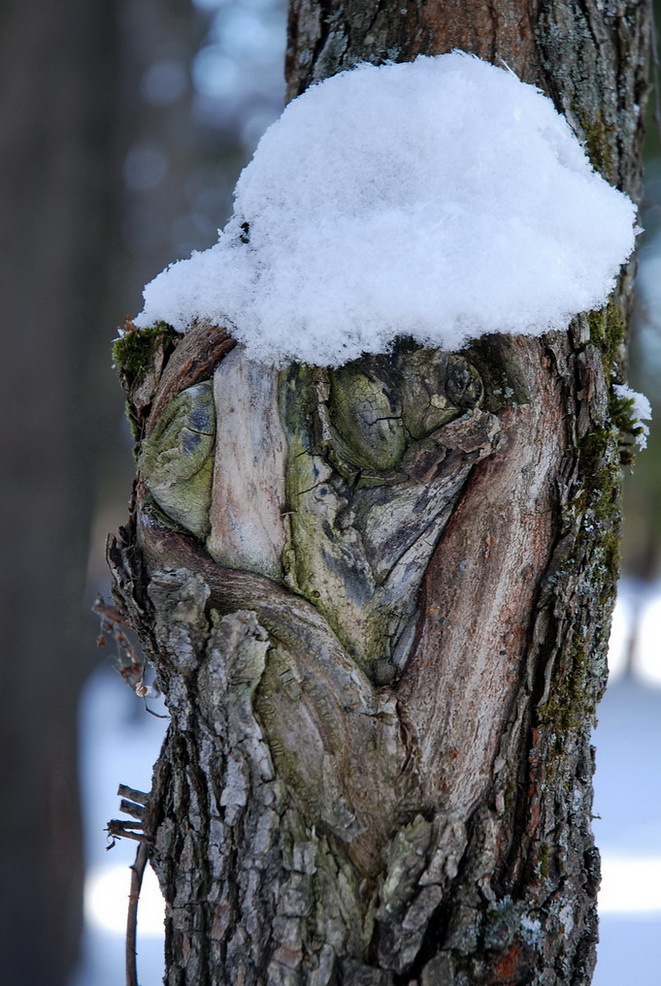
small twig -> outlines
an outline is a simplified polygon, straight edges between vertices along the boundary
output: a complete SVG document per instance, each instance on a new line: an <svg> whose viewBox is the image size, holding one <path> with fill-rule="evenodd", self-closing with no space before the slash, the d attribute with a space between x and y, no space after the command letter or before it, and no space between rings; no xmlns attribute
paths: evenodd
<svg viewBox="0 0 661 986"><path fill-rule="evenodd" d="M112 624L120 624L124 626L132 626L128 623L124 614L120 611L118 607L113 604L106 603L104 599L99 595L96 599L92 607L92 611L99 616L105 621Z"/></svg>
<svg viewBox="0 0 661 986"><path fill-rule="evenodd" d="M126 986L139 986L137 974L137 920L139 899L145 867L148 861L148 847L146 843L142 842L137 851L135 861L131 868L131 881L127 919L126 946L125 958L126 964Z"/></svg>
<svg viewBox="0 0 661 986"><path fill-rule="evenodd" d="M127 838L144 843L149 843L153 840L143 831L135 831L143 829L143 825L150 794L132 788L124 784L120 784L117 792L121 799L120 810L137 821L114 819L109 820L106 830L113 841L109 849L114 846L116 839Z"/></svg>
<svg viewBox="0 0 661 986"><path fill-rule="evenodd" d="M105 633L111 633L114 638L117 648L117 671L138 696L145 699L145 707L148 712L158 718L168 718L152 711L146 705L146 696L153 695L157 696L161 693L155 685L149 685L145 684L146 661L121 627L133 628L124 615L115 605L107 603L102 597L98 596L92 609L101 619L101 633L97 641L100 646L105 646L106 640Z"/></svg>
<svg viewBox="0 0 661 986"><path fill-rule="evenodd" d="M121 798L125 798L139 805L146 806L149 800L149 792L145 792L134 789L124 784L119 784L117 793Z"/></svg>
<svg viewBox="0 0 661 986"><path fill-rule="evenodd" d="M142 822L138 821L129 821L113 819L109 821L106 830L110 838L115 839L122 838L126 838L141 842L148 843L152 841L149 836L142 832L133 830L142 828Z"/></svg>
<svg viewBox="0 0 661 986"><path fill-rule="evenodd" d="M154 717L162 720L166 720L170 718L168 714L160 714L155 712L149 708L145 700L144 708L147 713Z"/></svg>
<svg viewBox="0 0 661 986"><path fill-rule="evenodd" d="M120 811L137 819L144 820L146 809L144 806L122 799L120 803Z"/></svg>

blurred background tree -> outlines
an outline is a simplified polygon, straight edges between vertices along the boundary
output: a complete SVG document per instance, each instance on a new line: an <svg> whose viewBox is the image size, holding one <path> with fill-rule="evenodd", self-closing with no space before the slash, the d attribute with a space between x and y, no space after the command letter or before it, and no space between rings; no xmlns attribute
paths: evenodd
<svg viewBox="0 0 661 986"><path fill-rule="evenodd" d="M630 374L632 386L646 395L652 405L653 421L646 450L636 458L635 469L625 478L624 491L622 562L622 574L638 584L632 599L631 631L627 647L627 671L631 674L638 646L641 608L654 583L661 575L661 512L659 501L661 486L661 430L658 425L661 415L661 86L658 63L653 71L653 89L648 103L646 127L644 193L640 208L640 223L643 230L638 243L638 274L634 304L633 332L630 342ZM661 2L654 0L655 24L661 23Z"/></svg>
<svg viewBox="0 0 661 986"><path fill-rule="evenodd" d="M94 485L93 460L110 437L108 408L98 400L98 367L104 358L108 259L114 250L112 219L116 190L113 180L114 137L117 126L118 25L116 5L108 0L65 0L55 6L24 0L0 6L0 163L3 332L1 453L3 477L1 592L3 641L0 704L2 810L0 814L2 913L0 920L0 967L7 982L61 986L75 957L81 920L83 868L76 768L77 693L89 662L90 644L82 603Z"/></svg>

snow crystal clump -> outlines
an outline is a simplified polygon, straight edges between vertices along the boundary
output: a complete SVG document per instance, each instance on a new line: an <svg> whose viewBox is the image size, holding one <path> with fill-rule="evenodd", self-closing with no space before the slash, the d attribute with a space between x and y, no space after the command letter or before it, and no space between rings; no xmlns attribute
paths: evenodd
<svg viewBox="0 0 661 986"><path fill-rule="evenodd" d="M610 186L593 170L578 140L547 97L506 70L459 52L398 64L362 65L317 84L291 103L264 136L236 185L234 214L214 246L168 268L145 288L145 308L134 324L143 327L162 319L182 332L197 318L225 324L253 358L272 364L292 359L320 365L338 365L367 352L385 352L396 336L409 335L421 342L454 351L473 338L492 332L535 334L565 327L574 313L602 306L634 244L635 207L627 197Z"/></svg>
<svg viewBox="0 0 661 986"><path fill-rule="evenodd" d="M649 426L644 423L645 420L651 420L653 415L651 405L647 397L643 394L635 391L627 385L614 385L613 389L617 397L623 400L633 402L631 408L632 422L634 427L638 432L635 439L635 443L641 450L647 448L647 439L649 435Z"/></svg>

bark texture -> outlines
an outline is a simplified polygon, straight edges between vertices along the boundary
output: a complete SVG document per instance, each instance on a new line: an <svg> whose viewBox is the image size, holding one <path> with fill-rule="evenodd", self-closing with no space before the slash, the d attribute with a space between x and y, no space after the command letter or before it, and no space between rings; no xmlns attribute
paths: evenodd
<svg viewBox="0 0 661 986"><path fill-rule="evenodd" d="M181 342L165 328L126 340L145 349L146 364L121 360L140 440L139 472L130 522L109 544L109 558L125 620L138 629L167 696L172 722L155 774L145 830L168 906L166 956L168 986L331 986L464 986L588 984L594 967L599 863L591 832L592 716L605 682L608 629L617 572L622 421L609 385L621 377L629 274L606 309L576 318L566 331L539 339L489 336L457 354L421 348L401 339L389 356L365 357L334 371L295 365L279 372L250 364L221 328L199 324ZM287 68L291 94L360 60L406 59L460 47L509 66L550 93L586 142L597 168L635 196L640 182L640 104L644 100L648 34L647 7L637 3L366 4L293 0Z"/></svg>

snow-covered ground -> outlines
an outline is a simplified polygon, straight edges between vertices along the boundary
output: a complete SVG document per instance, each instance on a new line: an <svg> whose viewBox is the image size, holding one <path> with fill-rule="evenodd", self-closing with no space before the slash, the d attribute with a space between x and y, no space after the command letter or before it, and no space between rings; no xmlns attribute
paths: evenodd
<svg viewBox="0 0 661 986"><path fill-rule="evenodd" d="M658 644L661 633L661 584L638 598L627 583L621 590L612 639L612 679L599 711L599 724L595 737L599 765L595 781L595 834L602 853L601 940L594 986L659 986L658 939L661 933L661 788L658 765L661 755L661 654ZM105 827L109 818L119 817L116 790L119 782L144 791L150 788L151 767L158 754L166 723L147 714L137 698L112 670L99 669L90 679L81 707L82 750L81 769L84 792L88 867L84 960L72 986L117 986L125 980L123 942L131 863L135 855L135 844L123 840L108 852ZM162 903L153 874L147 872L140 903L139 918L138 973L141 986L158 986L163 978ZM641 599L640 632L632 677L623 676L622 668L637 598Z"/></svg>

